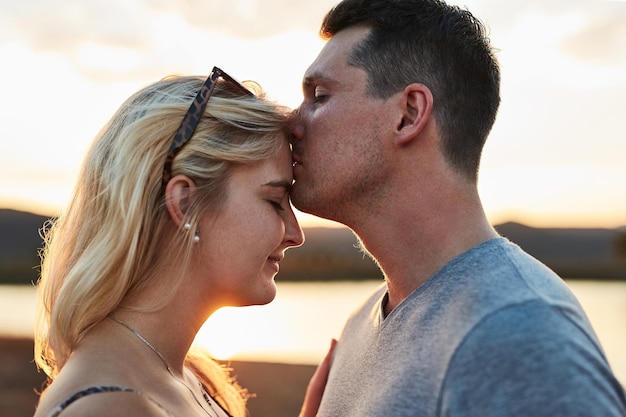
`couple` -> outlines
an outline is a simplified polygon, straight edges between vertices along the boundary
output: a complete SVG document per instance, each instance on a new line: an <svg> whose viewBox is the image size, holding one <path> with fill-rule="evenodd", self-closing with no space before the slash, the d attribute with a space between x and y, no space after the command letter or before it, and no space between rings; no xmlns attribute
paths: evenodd
<svg viewBox="0 0 626 417"><path fill-rule="evenodd" d="M245 416L245 393L214 360L189 349L199 328L217 308L270 303L275 295L274 277L287 248L301 245L305 239L290 206L348 225L384 272L386 283L357 309L310 383L300 416L625 416L624 391L611 372L598 341L579 304L557 276L495 232L483 212L476 185L480 154L496 115L499 102L499 68L481 24L470 13L435 0L345 0L327 14L320 33L329 41L303 76L304 101L295 113L265 100L257 85L240 83L216 67L206 80L195 77L166 78L141 90L126 101L96 139L86 159L71 204L49 232L39 288L39 326L36 337L36 360L53 381L42 397L35 416L131 415L136 416Z"/></svg>

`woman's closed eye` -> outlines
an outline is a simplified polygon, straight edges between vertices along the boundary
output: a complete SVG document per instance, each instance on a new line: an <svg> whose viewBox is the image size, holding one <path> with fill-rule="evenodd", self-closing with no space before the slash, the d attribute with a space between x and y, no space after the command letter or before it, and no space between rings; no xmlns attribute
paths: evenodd
<svg viewBox="0 0 626 417"><path fill-rule="evenodd" d="M276 210L284 211L286 209L283 207L282 200L279 201L270 199L266 201L268 201Z"/></svg>

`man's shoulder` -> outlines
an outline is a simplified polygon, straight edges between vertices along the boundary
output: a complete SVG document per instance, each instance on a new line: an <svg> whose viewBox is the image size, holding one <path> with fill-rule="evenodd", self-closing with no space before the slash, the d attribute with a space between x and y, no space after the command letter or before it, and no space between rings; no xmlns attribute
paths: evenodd
<svg viewBox="0 0 626 417"><path fill-rule="evenodd" d="M493 367L504 375L526 369L533 372L552 372L552 376L563 375L574 372L578 365L594 362L594 367L598 369L609 369L601 347L593 331L572 316L570 312L560 306L551 304L542 299L534 299L514 304L508 305L496 310L485 316L468 331L456 350L452 361L456 367L479 370L486 366Z"/></svg>
<svg viewBox="0 0 626 417"><path fill-rule="evenodd" d="M593 334L580 326L558 307L541 300L532 300L495 311L472 329L458 347L450 363L445 380L442 399L447 407L461 407L466 400L484 409L486 415L495 415L499 412L509 415L563 415L564 410L572 410L576 416L582 410L624 410L623 390L613 375L601 349ZM508 409L513 404L520 410Z"/></svg>

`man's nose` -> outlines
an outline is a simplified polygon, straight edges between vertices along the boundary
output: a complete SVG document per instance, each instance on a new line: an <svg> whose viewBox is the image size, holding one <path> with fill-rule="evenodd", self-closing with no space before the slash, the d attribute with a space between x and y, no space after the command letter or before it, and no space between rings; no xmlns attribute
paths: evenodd
<svg viewBox="0 0 626 417"><path fill-rule="evenodd" d="M290 117L289 126L289 142L293 143L300 140L304 137L304 128L300 112L300 108L296 108L292 113Z"/></svg>

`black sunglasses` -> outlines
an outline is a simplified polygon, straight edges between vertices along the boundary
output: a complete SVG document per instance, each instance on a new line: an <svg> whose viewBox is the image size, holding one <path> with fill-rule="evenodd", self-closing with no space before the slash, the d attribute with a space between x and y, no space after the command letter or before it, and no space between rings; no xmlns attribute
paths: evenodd
<svg viewBox="0 0 626 417"><path fill-rule="evenodd" d="M165 159L162 176L162 186L164 187L172 177L171 170L173 159L187 142L191 139L217 83L219 77L237 87L245 96L254 96L253 93L240 83L218 67L214 67L190 106L175 134L171 145Z"/></svg>

